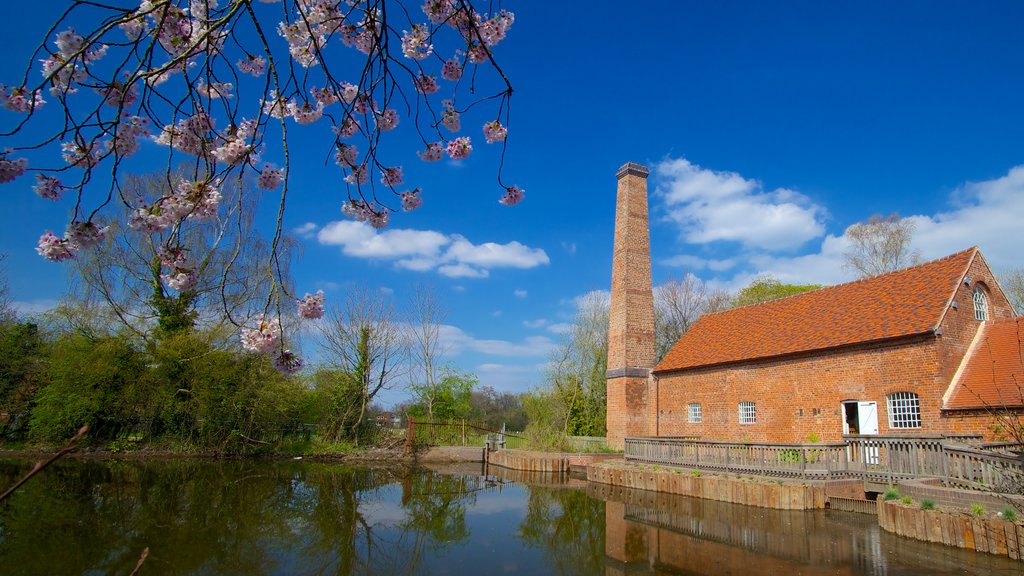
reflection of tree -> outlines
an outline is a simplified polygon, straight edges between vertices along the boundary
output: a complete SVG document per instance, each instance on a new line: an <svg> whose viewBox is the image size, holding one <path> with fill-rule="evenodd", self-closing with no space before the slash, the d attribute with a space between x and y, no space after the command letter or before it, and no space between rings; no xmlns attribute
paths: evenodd
<svg viewBox="0 0 1024 576"><path fill-rule="evenodd" d="M553 567L553 572L559 574L598 574L604 572L605 535L605 502L587 497L586 491L530 486L527 513L519 528L519 534L525 544L545 550L549 557L546 565Z"/></svg>
<svg viewBox="0 0 1024 576"><path fill-rule="evenodd" d="M429 471L407 475L402 481L402 505L407 515L402 525L403 539L410 537L408 554L404 568L407 573L414 574L422 568L423 552L428 551L436 553L456 544L468 541L470 533L466 523L466 509L476 503L476 492L484 487L484 480L474 476L451 476Z"/></svg>

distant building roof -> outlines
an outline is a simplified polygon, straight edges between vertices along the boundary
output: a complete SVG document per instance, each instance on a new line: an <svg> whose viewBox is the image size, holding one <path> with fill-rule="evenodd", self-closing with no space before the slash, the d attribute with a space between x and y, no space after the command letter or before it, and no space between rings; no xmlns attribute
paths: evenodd
<svg viewBox="0 0 1024 576"><path fill-rule="evenodd" d="M655 368L656 373L767 358L928 333L936 330L959 284L979 249L973 248L929 262L890 273L758 304L733 309L703 316L687 331Z"/></svg>
<svg viewBox="0 0 1024 576"><path fill-rule="evenodd" d="M944 404L944 409L980 409L1024 406L1024 317L997 319L986 323L969 351L962 370L954 382L952 392Z"/></svg>

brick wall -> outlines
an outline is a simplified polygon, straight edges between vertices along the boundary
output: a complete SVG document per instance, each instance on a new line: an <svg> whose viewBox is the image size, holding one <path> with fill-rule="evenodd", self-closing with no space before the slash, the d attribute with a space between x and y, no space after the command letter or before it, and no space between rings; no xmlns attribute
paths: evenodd
<svg viewBox="0 0 1024 576"><path fill-rule="evenodd" d="M654 366L656 358L654 339L654 312L650 254L646 179L648 174L646 167L628 162L617 171L618 179L609 325L607 400L607 429L608 445L613 448L622 449L624 436L649 434L648 376L646 372Z"/></svg>
<svg viewBox="0 0 1024 576"><path fill-rule="evenodd" d="M979 281L988 287L990 318L1012 317L1012 310L980 252L969 267L970 287L961 282L952 295L958 308L948 308L941 322L941 334L892 341L714 368L695 369L662 376L653 386L652 403L656 404L657 435L698 435L706 439L763 442L805 442L812 433L828 442L842 439L842 400L876 401L880 434L980 433L993 440L992 416L982 413L942 413L942 398L981 323L975 319L972 289ZM900 390L918 393L923 427L915 429L890 429L885 397ZM742 400L756 402L757 423L739 424L738 405ZM687 407L690 402L700 402L703 422L699 424L689 423Z"/></svg>

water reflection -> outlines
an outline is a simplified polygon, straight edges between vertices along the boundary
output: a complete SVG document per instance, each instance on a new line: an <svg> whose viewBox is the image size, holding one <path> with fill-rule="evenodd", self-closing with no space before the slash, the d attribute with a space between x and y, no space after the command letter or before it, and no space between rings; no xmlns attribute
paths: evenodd
<svg viewBox="0 0 1024 576"><path fill-rule="evenodd" d="M0 512L0 574L128 574L145 546L151 550L142 574L713 574L802 573L807 574L1020 573L1020 563L899 538L881 532L869 516L828 512L809 513L766 510L598 485L551 475L534 475L469 466L430 469L400 467L370 468L299 462L201 462L176 460L164 462L65 461L57 464L20 490ZM30 466L28 462L0 462L0 487L11 483Z"/></svg>

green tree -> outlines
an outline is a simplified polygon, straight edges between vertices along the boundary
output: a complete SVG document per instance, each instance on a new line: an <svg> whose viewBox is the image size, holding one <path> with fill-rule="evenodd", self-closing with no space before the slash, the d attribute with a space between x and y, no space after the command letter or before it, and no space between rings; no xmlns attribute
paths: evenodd
<svg viewBox="0 0 1024 576"><path fill-rule="evenodd" d="M732 303L733 307L738 307L761 303L803 293L824 287L818 284L796 285L783 283L770 276L761 276L756 278L746 287L740 290L733 299Z"/></svg>
<svg viewBox="0 0 1024 576"><path fill-rule="evenodd" d="M429 386L425 383L412 385L411 390L416 401L410 408L409 413L414 416L445 420L469 418L471 411L471 398L473 389L478 385L479 380L474 374L462 372L450 366L446 366L441 371L441 377L435 381L434 386Z"/></svg>
<svg viewBox="0 0 1024 576"><path fill-rule="evenodd" d="M37 391L46 381L46 362L47 346L36 323L13 321L0 321L0 437L15 433L20 434L27 430L28 418L31 403Z"/></svg>

